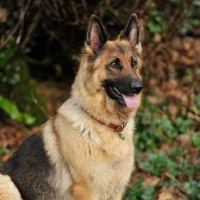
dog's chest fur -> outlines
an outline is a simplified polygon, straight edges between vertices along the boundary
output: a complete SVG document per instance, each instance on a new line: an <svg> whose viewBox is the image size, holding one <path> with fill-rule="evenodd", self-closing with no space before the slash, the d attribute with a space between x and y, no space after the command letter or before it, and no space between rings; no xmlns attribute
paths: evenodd
<svg viewBox="0 0 200 200"><path fill-rule="evenodd" d="M105 127L93 121L94 120L81 111L81 115L85 115L80 122L79 120L80 114L80 108L74 104L74 101L69 100L60 108L57 117L48 122L44 127L43 131L44 131L43 135L45 143L45 147L47 150L47 154L50 155L50 162L60 173L55 174L55 178L52 179L52 185L57 185L58 189L63 184L63 188L59 189L61 194L66 195L67 188L68 188L75 183L80 183L96 192L94 195L97 199L108 199L112 197L116 191L127 184L133 167L133 159L132 130L133 122L131 119L123 133L126 137L125 141L122 141L117 134L112 131L109 132L107 127ZM54 135L50 134L54 130ZM59 149L54 147L59 145Z"/></svg>

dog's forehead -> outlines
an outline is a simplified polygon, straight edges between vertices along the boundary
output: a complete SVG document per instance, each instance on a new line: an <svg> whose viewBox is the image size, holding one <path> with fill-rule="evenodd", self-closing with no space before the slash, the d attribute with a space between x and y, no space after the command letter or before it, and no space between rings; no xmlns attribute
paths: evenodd
<svg viewBox="0 0 200 200"><path fill-rule="evenodd" d="M105 51L109 51L107 52L112 55L112 54L125 55L129 55L127 54L133 55L135 54L129 42L125 40L118 40L114 41L108 41L106 44L106 46Z"/></svg>

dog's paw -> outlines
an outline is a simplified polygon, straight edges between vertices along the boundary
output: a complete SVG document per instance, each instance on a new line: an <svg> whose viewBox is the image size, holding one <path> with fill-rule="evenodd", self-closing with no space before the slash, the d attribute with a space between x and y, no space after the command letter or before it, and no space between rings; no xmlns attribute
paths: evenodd
<svg viewBox="0 0 200 200"><path fill-rule="evenodd" d="M17 188L8 175L4 175L0 174L0 200L22 200L21 196Z"/></svg>

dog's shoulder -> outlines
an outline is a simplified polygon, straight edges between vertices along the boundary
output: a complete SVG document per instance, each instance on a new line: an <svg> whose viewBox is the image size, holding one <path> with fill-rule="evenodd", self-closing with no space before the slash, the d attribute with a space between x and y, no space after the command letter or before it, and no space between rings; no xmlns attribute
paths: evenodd
<svg viewBox="0 0 200 200"><path fill-rule="evenodd" d="M9 172L13 171L15 173L20 173L20 171L23 171L27 169L29 171L32 165L35 168L37 165L38 160L40 163L41 168L49 168L50 166L44 147L44 144L42 134L41 132L36 132L38 133L33 133L33 134L25 139L19 147L8 160L8 161L3 164L1 168L1 171Z"/></svg>

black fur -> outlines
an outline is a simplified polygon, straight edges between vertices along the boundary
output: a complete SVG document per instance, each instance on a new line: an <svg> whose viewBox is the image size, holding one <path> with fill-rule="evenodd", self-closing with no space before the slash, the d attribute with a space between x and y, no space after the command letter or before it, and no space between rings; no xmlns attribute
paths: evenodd
<svg viewBox="0 0 200 200"><path fill-rule="evenodd" d="M55 198L51 195L55 193L51 191L54 189L48 184L47 179L50 173L53 169L53 166L50 165L48 158L44 149L44 145L41 133L36 133L25 139L18 149L1 167L0 165L0 173L9 175L14 183L18 188L21 194L23 199L28 200L32 200L53 199ZM52 194L48 194L50 190Z"/></svg>

